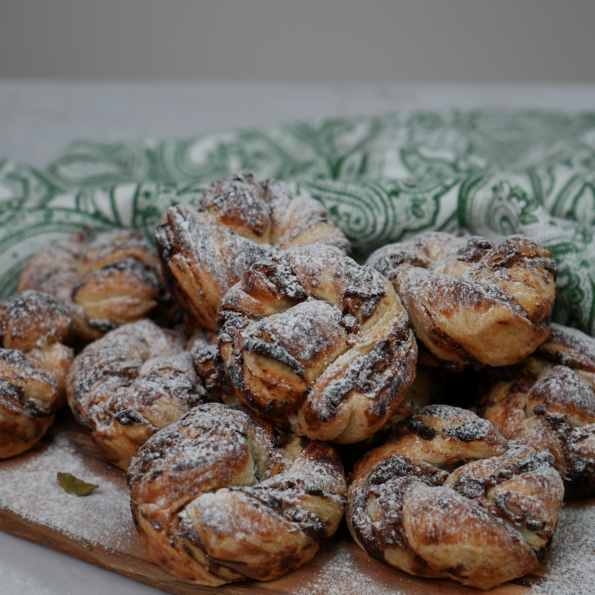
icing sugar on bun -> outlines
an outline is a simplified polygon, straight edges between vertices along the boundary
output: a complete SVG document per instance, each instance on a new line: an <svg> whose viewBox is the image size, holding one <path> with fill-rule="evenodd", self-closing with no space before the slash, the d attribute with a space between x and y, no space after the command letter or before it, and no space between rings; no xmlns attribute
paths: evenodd
<svg viewBox="0 0 595 595"><path fill-rule="evenodd" d="M215 183L201 196L197 207L176 206L169 209L165 219L156 229L155 239L169 286L185 312L189 323L193 326L199 325L211 331L217 331L216 316L219 305L226 292L239 281L244 271L253 264L292 247L321 242L336 246L348 253L350 244L332 222L320 203L310 198L293 195L285 184L271 180L258 183L247 171Z"/></svg>
<svg viewBox="0 0 595 595"><path fill-rule="evenodd" d="M548 337L554 300L557 268L552 256L544 246L521 236L508 236L495 243L480 237L459 238L445 233L427 232L406 241L382 247L370 256L368 263L392 282L410 316L417 339L439 360L454 369L470 364L476 367L510 365L518 362L531 353Z"/></svg>
<svg viewBox="0 0 595 595"><path fill-rule="evenodd" d="M220 349L229 377L242 401L276 423L289 424L296 433L317 439L348 443L361 441L380 429L397 409L414 378L417 349L407 314L391 284L373 269L359 265L335 247L318 244L281 252L277 257L256 264L245 271L241 281L226 294L220 309Z"/></svg>
<svg viewBox="0 0 595 595"><path fill-rule="evenodd" d="M346 517L350 531L356 542L371 556L410 574L430 578L450 578L462 584L486 590L524 575L536 568L546 554L557 524L564 492L562 480L554 467L552 454L515 442L507 442L488 421L480 419L470 411L443 405L432 405L391 427L386 444L366 454L355 466L348 492Z"/></svg>
<svg viewBox="0 0 595 595"><path fill-rule="evenodd" d="M0 459L8 458L22 453L30 449L41 439L53 422L58 400L58 386L53 376L46 371L33 368L27 360L24 354L16 350L0 348Z"/></svg>
<svg viewBox="0 0 595 595"><path fill-rule="evenodd" d="M549 339L539 347L537 351L512 370L506 370L512 378L493 383L477 410L495 426L500 433L507 438L516 440L540 450L547 450L554 456L555 466L564 480L567 497L591 497L595 495L595 339L577 330L553 323Z"/></svg>
<svg viewBox="0 0 595 595"><path fill-rule="evenodd" d="M142 319L156 311L159 304L167 301L168 297L164 287L159 259L154 248L139 232L131 230L121 230L96 234L90 230L84 228L69 240L58 242L38 254L24 267L19 280L19 291L33 289L47 293L66 306L72 318L71 335L73 340L85 344L101 337L108 331L124 324Z"/></svg>
<svg viewBox="0 0 595 595"><path fill-rule="evenodd" d="M342 517L346 487L340 458L330 445L279 432L259 415L247 409L208 404L197 407L178 422L159 432L142 447L129 466L128 483L131 489L131 507L142 545L149 558L166 571L178 577L198 584L215 586L230 582L255 579L263 581L273 580L303 565L315 555L323 541L335 533Z"/></svg>
<svg viewBox="0 0 595 595"><path fill-rule="evenodd" d="M148 319L119 327L88 346L76 357L68 377L68 402L77 419L90 433L95 442L112 463L126 471L131 458L154 433L177 421L192 408L211 399L201 380L196 374L190 353L184 350L185 341L174 332L162 329Z"/></svg>
<svg viewBox="0 0 595 595"><path fill-rule="evenodd" d="M26 291L10 297L0 303L0 334L2 347L19 351L23 353L28 363L34 368L44 370L53 376L57 384L58 398L55 404L56 409L66 404L66 376L74 358L72 349L62 344L69 338L71 318L66 308L49 295L35 291Z"/></svg>

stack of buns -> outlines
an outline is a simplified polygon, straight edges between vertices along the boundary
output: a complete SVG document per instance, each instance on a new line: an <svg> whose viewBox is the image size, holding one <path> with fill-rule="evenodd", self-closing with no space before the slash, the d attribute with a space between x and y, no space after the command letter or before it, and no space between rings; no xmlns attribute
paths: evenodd
<svg viewBox="0 0 595 595"><path fill-rule="evenodd" d="M171 207L155 230L156 250L134 232L121 231L95 235L85 231L34 258L23 271L19 288L44 291L62 319L26 330L9 300L0 306L3 339L0 427L16 427L0 455L14 456L32 445L50 425L63 392L76 417L111 462L128 472L132 511L144 550L156 564L186 581L213 586L241 580L272 580L308 562L345 519L354 541L372 557L405 572L422 577L445 577L484 590L533 571L551 546L564 496L595 495L595 340L576 330L551 324L557 268L547 247L518 235L491 242L484 238L433 232L380 248L362 266L350 258L349 243L317 201L294 195L281 181L258 182L245 172L213 185L191 206ZM70 367L72 352L62 342L81 350ZM477 380L469 391L465 376L471 372ZM465 385L473 409L456 387ZM30 430L17 425L28 414ZM11 299L23 301L32 291Z"/></svg>

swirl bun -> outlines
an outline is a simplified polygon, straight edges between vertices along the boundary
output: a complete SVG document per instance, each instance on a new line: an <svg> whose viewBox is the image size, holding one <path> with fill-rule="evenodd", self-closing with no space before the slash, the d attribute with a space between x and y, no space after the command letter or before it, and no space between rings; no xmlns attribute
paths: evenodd
<svg viewBox="0 0 595 595"><path fill-rule="evenodd" d="M281 435L258 415L244 408L232 408L217 404L200 405L178 422L161 431L144 445L130 465L128 480L131 491L131 507L143 548L151 559L169 573L195 583L215 586L230 582L254 579L266 581L275 579L304 564L316 554L322 541L335 533L342 517L346 485L339 456L329 445L290 435Z"/></svg>
<svg viewBox="0 0 595 595"><path fill-rule="evenodd" d="M184 341L176 333L162 329L148 319L113 330L85 348L75 359L68 377L68 402L77 419L91 434L94 441L112 463L126 471L131 458L154 433L178 420L193 407L210 400L210 396L194 370L191 353L184 351Z"/></svg>
<svg viewBox="0 0 595 595"><path fill-rule="evenodd" d="M30 365L35 368L44 370L52 375L56 381L58 390L58 397L55 404L56 410L66 403L66 376L74 357L71 349L62 344L68 338L71 318L66 308L47 294L29 290L12 296L0 303L0 334L2 347L21 351Z"/></svg>
<svg viewBox="0 0 595 595"><path fill-rule="evenodd" d="M504 437L516 440L540 450L547 450L554 456L556 468L564 480L567 497L593 497L595 493L595 340L577 330L552 323L552 331L549 339L532 355L510 372L513 379L493 384L478 408L484 418L489 420Z"/></svg>
<svg viewBox="0 0 595 595"><path fill-rule="evenodd" d="M407 315L390 283L373 269L360 266L334 246L313 245L293 249L246 269L241 281L226 294L220 308L220 349L229 377L242 401L274 422L290 424L293 431L311 438L347 443L358 442L373 434L385 424L400 404L414 378L417 348Z"/></svg>
<svg viewBox="0 0 595 595"><path fill-rule="evenodd" d="M509 236L494 244L481 237L458 238L445 233L428 232L403 242L382 247L370 256L368 263L392 282L410 316L417 339L439 360L454 369L470 364L475 367L512 365L531 353L548 337L555 294L556 264L544 246L520 236Z"/></svg>
<svg viewBox="0 0 595 595"><path fill-rule="evenodd" d="M159 260L154 249L138 231L122 230L97 234L84 228L69 240L56 243L36 256L24 267L19 280L19 291L33 289L47 293L66 306L72 318L71 333L73 340L86 344L101 337L106 332L124 324L142 319L154 312L160 302L167 300Z"/></svg>
<svg viewBox="0 0 595 595"><path fill-rule="evenodd" d="M350 532L356 541L369 555L410 574L430 578L450 578L465 585L486 589L521 576L536 568L546 552L556 527L563 496L563 485L550 453L538 452L528 446L506 441L490 423L465 410L442 405L433 405L393 426L387 443L364 456L355 467L348 493L346 516Z"/></svg>
<svg viewBox="0 0 595 595"><path fill-rule="evenodd" d="M58 398L58 386L52 375L45 371L36 369L31 366L23 353L10 349L0 348L0 460L23 453L32 447L41 439L53 422Z"/></svg>
<svg viewBox="0 0 595 595"><path fill-rule="evenodd" d="M172 292L184 310L191 326L199 325L211 331L217 331L216 316L219 305L226 292L239 281L245 269L257 262L276 255L279 250L320 242L337 246L348 253L350 244L330 220L327 213L317 201L301 196L294 197L286 185L276 181L256 182L251 174L245 172L214 184L203 194L196 208L180 206L170 208L165 221L158 226L155 233L156 242L168 283Z"/></svg>

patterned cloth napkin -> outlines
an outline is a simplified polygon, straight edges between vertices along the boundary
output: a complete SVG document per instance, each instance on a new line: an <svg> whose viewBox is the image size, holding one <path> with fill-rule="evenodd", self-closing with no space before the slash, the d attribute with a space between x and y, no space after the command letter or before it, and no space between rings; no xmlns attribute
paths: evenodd
<svg viewBox="0 0 595 595"><path fill-rule="evenodd" d="M192 204L209 183L241 170L251 170L258 179L272 177L291 182L296 192L307 193L323 203L353 245L359 260L378 247L425 230L466 231L490 238L517 232L544 243L555 256L559 269L556 320L595 333L595 113L570 114L535 111L457 110L441 112L405 112L375 117L333 119L206 136L185 140L107 144L80 141L42 171L0 160L0 298L14 292L21 267L34 254L53 241L67 237L82 225L101 230L133 226L151 237L154 227L169 206L180 203Z"/></svg>

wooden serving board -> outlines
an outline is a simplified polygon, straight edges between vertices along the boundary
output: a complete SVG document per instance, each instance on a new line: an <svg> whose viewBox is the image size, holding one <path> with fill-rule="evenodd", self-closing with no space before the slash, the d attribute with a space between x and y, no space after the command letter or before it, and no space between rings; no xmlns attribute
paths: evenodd
<svg viewBox="0 0 595 595"><path fill-rule="evenodd" d="M303 567L275 581L264 583L253 582L237 583L216 588L190 584L167 574L147 559L138 540L129 509L129 496L124 473L114 467L99 453L90 439L76 423L69 412L63 411L55 425L35 449L16 458L0 462L0 529L82 560L175 594L213 593L235 595L426 595L439 593L443 595L468 595L481 592L448 580L430 580L409 576L371 559L352 542L343 523L336 539L328 543L315 558ZM565 590L570 586L564 570L566 562L550 557L532 574L492 590L493 595L528 595L534 592L531 585L555 578ZM82 479L98 484L99 488L89 496L81 498L67 494L57 484L56 475L59 471L72 473ZM585 523L580 516L578 524L590 535L595 535L595 526L585 526L591 521L595 524L592 501L569 503L565 512L573 517L576 525L577 510L585 511ZM592 542L582 542L585 549L571 548L576 559L593 560ZM595 579L593 585L579 585L588 589L584 593L595 593ZM579 593L571 588L568 593Z"/></svg>

